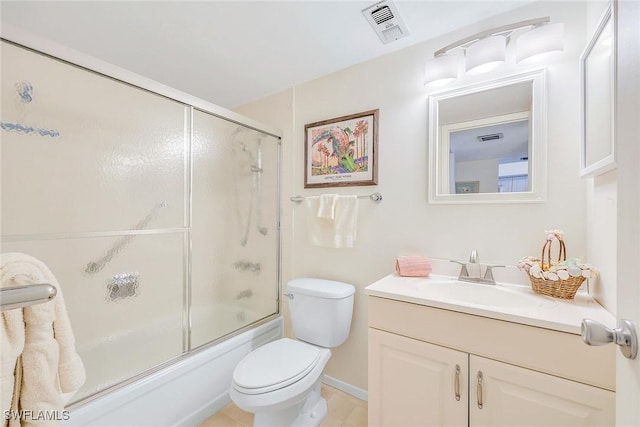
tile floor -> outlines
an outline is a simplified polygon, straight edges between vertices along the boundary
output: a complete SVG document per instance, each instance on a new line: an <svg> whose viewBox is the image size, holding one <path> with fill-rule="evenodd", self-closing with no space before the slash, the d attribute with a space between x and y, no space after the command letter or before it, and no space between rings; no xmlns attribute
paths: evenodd
<svg viewBox="0 0 640 427"><path fill-rule="evenodd" d="M328 406L328 414L324 421L320 424L320 427L366 427L368 423L367 410L367 402L361 400L341 391L323 384L321 392L323 397L327 400ZM199 427L251 427L253 423L253 414L245 412L238 408L235 404L231 403L220 411L203 422Z"/></svg>

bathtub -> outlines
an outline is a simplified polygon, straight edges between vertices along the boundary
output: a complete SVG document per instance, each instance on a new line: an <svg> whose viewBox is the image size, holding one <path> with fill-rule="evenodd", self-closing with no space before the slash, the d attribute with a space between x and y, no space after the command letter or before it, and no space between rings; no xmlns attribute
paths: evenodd
<svg viewBox="0 0 640 427"><path fill-rule="evenodd" d="M283 320L278 317L219 343L182 356L177 362L127 385L105 394L79 406L70 408L67 420L61 424L66 427L86 426L196 426L229 403L229 391L233 369L240 360L254 348L283 336Z"/></svg>

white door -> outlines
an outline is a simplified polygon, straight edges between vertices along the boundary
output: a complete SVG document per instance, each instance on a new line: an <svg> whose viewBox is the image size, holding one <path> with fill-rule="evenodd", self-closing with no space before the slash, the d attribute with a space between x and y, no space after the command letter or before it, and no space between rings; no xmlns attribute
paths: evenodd
<svg viewBox="0 0 640 427"><path fill-rule="evenodd" d="M468 354L398 335L369 328L369 425L386 427L443 426L460 427L467 426L468 418L468 395L467 390Z"/></svg>
<svg viewBox="0 0 640 427"><path fill-rule="evenodd" d="M635 324L636 332L640 334L640 275L638 269L640 258L640 24L640 3L636 0L617 1L618 11L617 89L615 138L617 147L618 181L617 281L617 311L618 319L624 318L630 320ZM640 355L634 360L625 359L618 351L617 364L617 397L616 424L621 427L640 426Z"/></svg>

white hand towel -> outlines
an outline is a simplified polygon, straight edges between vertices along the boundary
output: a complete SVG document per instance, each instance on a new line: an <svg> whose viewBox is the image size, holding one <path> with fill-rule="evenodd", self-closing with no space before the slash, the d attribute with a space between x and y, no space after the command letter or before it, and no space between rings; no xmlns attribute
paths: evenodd
<svg viewBox="0 0 640 427"><path fill-rule="evenodd" d="M319 202L319 197L306 197L307 217L307 226L308 236L310 243L317 246L328 247L332 246L334 231L334 221L324 218L318 216Z"/></svg>
<svg viewBox="0 0 640 427"><path fill-rule="evenodd" d="M357 196L353 195L354 196L339 196L336 202L334 226L334 247L339 248L349 248L353 247L356 239L358 208L359 205Z"/></svg>
<svg viewBox="0 0 640 427"><path fill-rule="evenodd" d="M320 202L320 197L310 197L306 198L307 212L307 220L308 236L310 243L317 246L335 248L349 248L353 247L356 237L356 225L358 210L358 201L357 196L338 196L336 200L333 220L317 216Z"/></svg>
<svg viewBox="0 0 640 427"><path fill-rule="evenodd" d="M17 371L19 358L24 348L25 342L25 336L23 314L21 309L15 309L2 312L2 324L0 324L0 377L1 385L0 389L1 395L1 407L3 415L8 410L18 410L18 399L13 400L14 393L14 386L16 382L16 375L21 377L21 373ZM5 280L4 275L0 275L1 281L0 286L5 287L11 287L17 285ZM15 422L10 424L15 426Z"/></svg>
<svg viewBox="0 0 640 427"><path fill-rule="evenodd" d="M63 411L66 398L71 396L65 393L75 392L85 382L85 372L83 364L76 352L73 334L64 303L61 289L56 279L46 265L31 256L17 253L2 254L2 264L0 268L2 286L15 286L16 280L24 278L33 283L49 283L57 288L57 294L53 301L3 313L3 329L9 327L6 314L17 311L23 314L22 332L25 338L23 351L16 363L17 368L22 367L20 376L20 369L16 370L15 384L13 388L14 400L18 399L20 409L30 410L37 414L41 411ZM23 420L23 426L43 423L38 420ZM5 408L5 394L3 389L3 410ZM5 353L3 347L3 371ZM3 388L5 384L3 377Z"/></svg>
<svg viewBox="0 0 640 427"><path fill-rule="evenodd" d="M335 207L338 196L337 194L324 194L319 197L319 205L317 215L318 217L333 220L335 219Z"/></svg>

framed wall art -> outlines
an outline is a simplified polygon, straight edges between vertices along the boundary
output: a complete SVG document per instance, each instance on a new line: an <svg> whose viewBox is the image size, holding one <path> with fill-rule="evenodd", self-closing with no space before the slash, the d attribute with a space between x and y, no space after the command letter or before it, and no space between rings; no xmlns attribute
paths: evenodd
<svg viewBox="0 0 640 427"><path fill-rule="evenodd" d="M455 194L462 194L479 193L479 181L455 181Z"/></svg>
<svg viewBox="0 0 640 427"><path fill-rule="evenodd" d="M364 112L305 125L305 188L373 185L377 185L377 154L378 120L379 109Z"/></svg>

